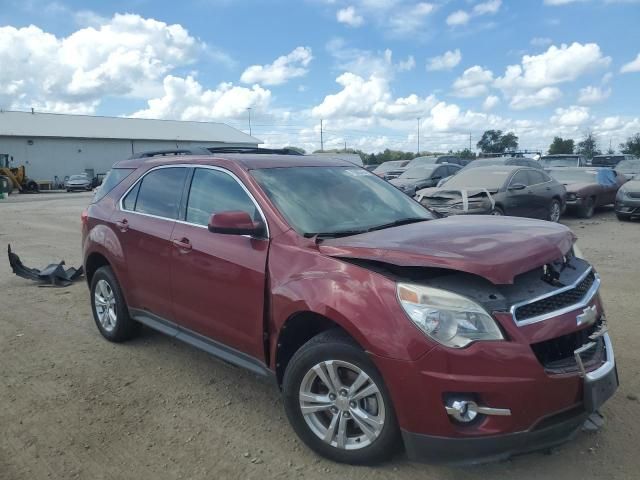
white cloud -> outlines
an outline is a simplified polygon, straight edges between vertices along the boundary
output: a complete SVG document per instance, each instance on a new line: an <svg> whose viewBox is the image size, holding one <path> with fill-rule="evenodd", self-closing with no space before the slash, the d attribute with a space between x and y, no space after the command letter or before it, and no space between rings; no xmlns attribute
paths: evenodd
<svg viewBox="0 0 640 480"><path fill-rule="evenodd" d="M622 66L620 71L623 73L640 72L640 52L637 57L632 61Z"/></svg>
<svg viewBox="0 0 640 480"><path fill-rule="evenodd" d="M66 37L59 38L33 25L25 28L0 27L0 84L12 89L11 95L0 94L0 105L6 108L26 108L34 106L60 112L93 112L104 96L129 96L144 97L160 88L160 79L174 68L191 64L203 49L203 45L178 24L173 25L131 14L117 14L105 23L80 29Z"/></svg>
<svg viewBox="0 0 640 480"><path fill-rule="evenodd" d="M493 82L493 73L489 70L484 70L481 66L477 65L464 71L464 73L453 82L453 94L459 97L465 97L465 98L485 95L488 91L488 86Z"/></svg>
<svg viewBox="0 0 640 480"><path fill-rule="evenodd" d="M586 0L544 0L544 5L557 6L565 5L567 4L574 3L588 1Z"/></svg>
<svg viewBox="0 0 640 480"><path fill-rule="evenodd" d="M578 103L583 104L592 104L599 103L607 99L611 95L612 91L611 89L603 89L599 87L593 86L588 86L581 89L579 93Z"/></svg>
<svg viewBox="0 0 640 480"><path fill-rule="evenodd" d="M598 69L608 67L612 58L603 56L599 46L594 43L582 44L575 42L569 46L563 43L560 47L552 46L544 53L537 55L523 55L521 64L508 66L504 75L495 80L496 86L506 91L520 89L537 89L547 86L575 80L585 74Z"/></svg>
<svg viewBox="0 0 640 480"><path fill-rule="evenodd" d="M555 102L561 98L562 94L560 90L556 87L545 87L533 92L525 91L521 91L512 96L509 106L515 110L521 110L525 109L545 106Z"/></svg>
<svg viewBox="0 0 640 480"><path fill-rule="evenodd" d="M574 127L583 125L591 119L588 107L574 105L567 108L557 108L554 115L551 118L551 122L557 125L568 127Z"/></svg>
<svg viewBox="0 0 640 480"><path fill-rule="evenodd" d="M421 2L405 7L399 7L395 8L389 19L389 27L392 34L399 35L407 35L419 31L424 25L425 19L432 13L435 7L432 3Z"/></svg>
<svg viewBox="0 0 640 480"><path fill-rule="evenodd" d="M184 78L168 75L163 82L164 94L160 97L148 100L148 108L134 113L132 117L207 121L218 120L235 117L245 113L247 108L251 107L259 111L264 111L269 105L271 97L271 92L257 85L250 88L235 86L230 83L221 83L215 90L205 89L196 79L191 76Z"/></svg>
<svg viewBox="0 0 640 480"><path fill-rule="evenodd" d="M388 79L381 75L372 74L369 78L364 78L351 72L345 72L335 80L342 88L338 93L327 95L321 103L312 109L312 115L317 118L346 118L353 117L367 119L371 117L389 119L401 119L414 118L427 111L435 104L435 98L431 96L423 98L413 94L406 97L394 98L391 93Z"/></svg>
<svg viewBox="0 0 640 480"><path fill-rule="evenodd" d="M483 3L480 3L474 6L473 11L474 14L478 15L493 14L497 13L501 6L503 0L490 0Z"/></svg>
<svg viewBox="0 0 640 480"><path fill-rule="evenodd" d="M343 39L339 38L334 38L327 45L327 50L336 61L336 66L338 70L351 72L362 77L368 77L372 75L381 76L388 78L392 78L396 72L400 72L409 71L415 68L415 58L410 55L404 60L394 63L392 50L388 49L381 52L376 52L348 47Z"/></svg>
<svg viewBox="0 0 640 480"><path fill-rule="evenodd" d="M535 37L531 39L530 43L532 46L543 47L549 46L552 42L551 38L545 37Z"/></svg>
<svg viewBox="0 0 640 480"><path fill-rule="evenodd" d="M352 6L348 6L337 11L336 16L338 22L343 23L352 27L357 27L361 26L364 22L364 18L356 12L356 9Z"/></svg>
<svg viewBox="0 0 640 480"><path fill-rule="evenodd" d="M398 62L397 67L398 71L402 72L406 71L410 71L414 69L416 64L415 59L411 54L410 56L408 56L406 60Z"/></svg>
<svg viewBox="0 0 640 480"><path fill-rule="evenodd" d="M468 13L462 10L457 10L459 11L454 12L447 17L446 21L447 25L452 26L459 26L464 25L468 23L471 17Z"/></svg>
<svg viewBox="0 0 640 480"><path fill-rule="evenodd" d="M494 108L500 103L500 98L494 95L491 95L487 97L486 98L483 103L483 109L486 111L492 110Z"/></svg>
<svg viewBox="0 0 640 480"><path fill-rule="evenodd" d="M457 49L452 51L447 51L443 54L439 56L432 57L428 62L427 66L427 70L431 71L448 70L452 69L460 63L462 56L460 51L461 50Z"/></svg>
<svg viewBox="0 0 640 480"><path fill-rule="evenodd" d="M278 57L273 63L264 65L253 65L247 68L241 75L241 81L247 84L258 83L266 85L278 85L283 84L294 78L302 77L308 73L308 66L313 58L311 48L299 46L288 54Z"/></svg>

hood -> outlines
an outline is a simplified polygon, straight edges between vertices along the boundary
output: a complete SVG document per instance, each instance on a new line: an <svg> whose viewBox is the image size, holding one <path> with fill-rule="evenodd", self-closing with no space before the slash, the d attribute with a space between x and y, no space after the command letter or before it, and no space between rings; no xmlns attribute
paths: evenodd
<svg viewBox="0 0 640 480"><path fill-rule="evenodd" d="M416 178L416 180L410 179L403 179L395 178L388 181L395 186L400 188L404 187L407 188L411 188L415 187L415 186L418 181Z"/></svg>
<svg viewBox="0 0 640 480"><path fill-rule="evenodd" d="M635 192L640 192L640 180L631 180L627 182L621 188L628 192L628 191Z"/></svg>
<svg viewBox="0 0 640 480"><path fill-rule="evenodd" d="M575 193L587 188L591 188L597 184L581 182L569 183L560 182L565 186L567 192L570 193Z"/></svg>
<svg viewBox="0 0 640 480"><path fill-rule="evenodd" d="M451 269L481 276L495 284L511 284L516 276L556 260L569 252L576 237L568 228L555 223L522 218L487 216L462 216L433 220L346 237L324 240L319 247L320 252L328 256L376 261L399 266L410 266Z"/></svg>

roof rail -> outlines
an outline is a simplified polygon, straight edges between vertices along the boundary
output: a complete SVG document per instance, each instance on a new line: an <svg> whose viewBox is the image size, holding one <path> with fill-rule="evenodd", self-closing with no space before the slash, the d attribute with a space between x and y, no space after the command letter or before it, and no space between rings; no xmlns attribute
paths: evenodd
<svg viewBox="0 0 640 480"><path fill-rule="evenodd" d="M146 158L150 158L160 156L169 156L192 155L210 155L210 153L207 149L201 148L194 148L192 149L170 149L166 150L150 151L140 152L136 153L130 157L131 159Z"/></svg>
<svg viewBox="0 0 640 480"><path fill-rule="evenodd" d="M275 149L265 148L251 147L209 147L205 149L213 154L220 153L242 153L265 154L293 155L304 155L298 151L289 148Z"/></svg>

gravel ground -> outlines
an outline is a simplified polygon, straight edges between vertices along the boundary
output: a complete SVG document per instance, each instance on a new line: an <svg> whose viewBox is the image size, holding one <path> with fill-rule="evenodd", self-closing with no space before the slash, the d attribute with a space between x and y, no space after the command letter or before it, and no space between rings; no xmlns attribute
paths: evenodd
<svg viewBox="0 0 640 480"><path fill-rule="evenodd" d="M299 443L286 420L276 387L183 344L148 330L137 340L118 345L102 340L91 318L87 286L82 282L67 288L41 288L12 274L6 259L0 261L0 479L83 478L89 479L244 478L369 479L541 479L627 479L638 478L640 434L640 332L636 315L639 309L640 222L618 222L610 210L603 210L590 221L565 220L580 238L580 248L593 262L603 278L602 294L606 305L621 379L621 388L602 410L607 420L603 430L594 434L581 433L576 440L547 454L529 454L506 462L471 468L449 468L410 463L402 456L375 468L342 466L319 458ZM40 267L63 258L70 266L80 265L80 212L90 199L89 193L13 196L0 202L0 245L11 244L27 266Z"/></svg>

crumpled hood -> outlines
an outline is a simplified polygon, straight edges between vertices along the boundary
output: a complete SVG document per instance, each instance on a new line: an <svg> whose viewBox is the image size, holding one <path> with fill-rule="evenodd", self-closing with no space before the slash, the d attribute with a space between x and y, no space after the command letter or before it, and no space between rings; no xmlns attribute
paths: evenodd
<svg viewBox="0 0 640 480"><path fill-rule="evenodd" d="M403 179L396 178L389 180L389 184L390 183L399 188L414 188L418 180L408 179Z"/></svg>
<svg viewBox="0 0 640 480"><path fill-rule="evenodd" d="M511 217L481 216L462 216L433 220L346 237L325 240L318 246L321 253L333 257L371 260L401 266L413 266L450 269L478 275L495 284L512 284L515 276L559 259L570 250L576 237L567 227L551 222Z"/></svg>

